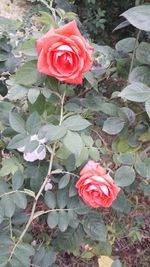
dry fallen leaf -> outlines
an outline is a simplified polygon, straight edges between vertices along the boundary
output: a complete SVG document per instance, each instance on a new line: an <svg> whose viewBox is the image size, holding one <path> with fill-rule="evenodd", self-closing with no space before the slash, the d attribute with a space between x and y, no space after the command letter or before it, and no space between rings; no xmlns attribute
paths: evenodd
<svg viewBox="0 0 150 267"><path fill-rule="evenodd" d="M99 267L111 267L111 266L113 262L113 261L110 257L106 256L101 256L98 260Z"/></svg>

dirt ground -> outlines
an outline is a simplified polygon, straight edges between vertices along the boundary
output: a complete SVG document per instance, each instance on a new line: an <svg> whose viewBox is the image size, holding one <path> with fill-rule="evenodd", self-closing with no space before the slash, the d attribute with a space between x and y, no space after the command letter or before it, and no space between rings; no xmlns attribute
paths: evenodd
<svg viewBox="0 0 150 267"><path fill-rule="evenodd" d="M18 19L22 21L22 16L24 12L26 4L27 3L23 0L14 0L13 3L9 0L0 0L0 16L1 16L12 19Z"/></svg>

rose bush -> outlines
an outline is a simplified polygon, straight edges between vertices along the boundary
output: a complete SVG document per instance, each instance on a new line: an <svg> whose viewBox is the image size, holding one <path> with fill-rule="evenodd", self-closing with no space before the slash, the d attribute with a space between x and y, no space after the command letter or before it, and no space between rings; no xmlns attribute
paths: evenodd
<svg viewBox="0 0 150 267"><path fill-rule="evenodd" d="M111 206L112 202L116 199L120 189L119 187L115 185L112 179L105 169L98 163L96 163L93 161L89 161L81 171L80 174L80 178L76 185L77 188L79 192L79 194L87 205L94 207L92 208L97 208L101 206L107 208Z"/></svg>
<svg viewBox="0 0 150 267"><path fill-rule="evenodd" d="M115 48L94 44L90 45L80 33L75 22L76 14L52 6L52 0L51 5L45 4L52 14L48 12L41 11L37 19L40 24L37 31L25 37L22 43L18 34L18 28L9 34L9 38L5 38L6 28L0 40L0 55L2 83L6 83L9 92L0 104L1 128L2 143L0 142L2 160L0 172L0 266L7 267L58 267L63 265L61 259L65 260L67 251L67 263L70 254L83 259L91 259L93 267L101 255L110 256L112 251L118 252L115 248L123 239L128 247L137 242L141 242L144 234L144 245L148 239L145 230L150 226L145 223L141 214L149 209L148 200L142 202L149 194L149 165L150 161L146 154L150 150L145 145L150 140L149 129L150 106L149 43L145 42L138 43L139 33L136 38L126 38L118 42ZM146 30L150 19L147 11L150 7L147 5L129 10L123 14L131 23L142 30ZM9 29L13 21L0 20L0 24L8 24ZM112 266L121 266L121 262L117 259ZM121 250L120 256L122 261L126 261ZM138 259L143 263L142 251ZM131 106L130 101L138 102ZM18 64L13 64L15 58Z"/></svg>
<svg viewBox="0 0 150 267"><path fill-rule="evenodd" d="M80 33L78 29L75 20L57 29L51 29L42 37L37 41L37 47L39 56L38 61L38 68L39 72L52 76L56 77L58 80L63 81L69 83L78 84L82 84L82 79L83 73L88 71L92 65L92 58L91 53L93 52L93 48L91 47Z"/></svg>

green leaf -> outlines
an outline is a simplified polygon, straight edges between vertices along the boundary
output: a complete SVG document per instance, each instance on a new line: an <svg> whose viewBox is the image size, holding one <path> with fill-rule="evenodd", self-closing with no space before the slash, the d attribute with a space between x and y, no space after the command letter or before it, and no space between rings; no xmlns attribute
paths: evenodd
<svg viewBox="0 0 150 267"><path fill-rule="evenodd" d="M58 225L58 223L59 215L57 211L53 211L51 212L50 212L47 219L47 223L49 227L53 229L54 228Z"/></svg>
<svg viewBox="0 0 150 267"><path fill-rule="evenodd" d="M12 101L14 101L20 99L21 99L27 96L28 90L27 88L20 85L16 85L18 84L15 85L9 90L8 95L8 99Z"/></svg>
<svg viewBox="0 0 150 267"><path fill-rule="evenodd" d="M17 190L22 187L24 181L24 177L21 171L19 170L13 175L12 180L12 184L13 190Z"/></svg>
<svg viewBox="0 0 150 267"><path fill-rule="evenodd" d="M65 120L64 119L63 125L68 129L74 131L78 131L83 130L90 126L92 124L88 122L90 121L88 121L80 116L81 115L73 115L75 116L71 116Z"/></svg>
<svg viewBox="0 0 150 267"><path fill-rule="evenodd" d="M101 107L101 111L106 114L112 116L116 116L118 112L118 108L116 104L110 103L102 103Z"/></svg>
<svg viewBox="0 0 150 267"><path fill-rule="evenodd" d="M54 265L52 265L56 260L56 253L53 251L48 251L45 255L43 260L42 263L42 267L51 267Z"/></svg>
<svg viewBox="0 0 150 267"><path fill-rule="evenodd" d="M27 199L25 194L21 192L15 192L13 195L14 202L16 205L17 206L22 209L25 209L27 205Z"/></svg>
<svg viewBox="0 0 150 267"><path fill-rule="evenodd" d="M59 27L58 26L58 25L55 21L52 15L51 16L48 12L40 11L41 16L36 18L37 21L47 25L50 26L50 25L54 27L55 28Z"/></svg>
<svg viewBox="0 0 150 267"><path fill-rule="evenodd" d="M122 14L132 25L141 30L148 31L150 31L150 5L140 5L129 9Z"/></svg>
<svg viewBox="0 0 150 267"><path fill-rule="evenodd" d="M91 147L89 150L89 155L91 158L92 159L95 161L101 160L100 159L100 154L98 149L94 147Z"/></svg>
<svg viewBox="0 0 150 267"><path fill-rule="evenodd" d="M92 147L94 143L93 139L90 135L86 135L83 133L82 132L81 137L84 143L87 147Z"/></svg>
<svg viewBox="0 0 150 267"><path fill-rule="evenodd" d="M4 218L4 210L0 202L0 224L3 222Z"/></svg>
<svg viewBox="0 0 150 267"><path fill-rule="evenodd" d="M150 119L150 97L147 101L146 99L145 105L145 109Z"/></svg>
<svg viewBox="0 0 150 267"><path fill-rule="evenodd" d="M13 195L6 195L2 197L1 204L5 214L5 216L11 218L13 215L15 211L15 205L13 199Z"/></svg>
<svg viewBox="0 0 150 267"><path fill-rule="evenodd" d="M130 74L129 77L129 81L130 83L135 82L141 82L147 85L149 85L150 83L150 67L146 66L137 66L139 67L134 68Z"/></svg>
<svg viewBox="0 0 150 267"><path fill-rule="evenodd" d="M108 242L110 241L105 241L107 242L99 242L95 247L94 245L93 252L96 256L102 255L107 256L111 256L112 252L112 247L110 243Z"/></svg>
<svg viewBox="0 0 150 267"><path fill-rule="evenodd" d="M19 133L23 133L27 132L25 130L25 122L21 116L17 113L13 112L10 112L9 115L9 121L11 128L15 131Z"/></svg>
<svg viewBox="0 0 150 267"><path fill-rule="evenodd" d="M41 93L34 104L31 104L28 100L28 105L30 113L32 113L36 111L37 112L41 115L45 110L46 101L45 98Z"/></svg>
<svg viewBox="0 0 150 267"><path fill-rule="evenodd" d="M16 257L19 261L20 262L21 262L23 267L30 267L30 263L31 263L30 257L34 255L35 252L32 246L28 244L22 243L17 247L17 248L14 253L15 259Z"/></svg>
<svg viewBox="0 0 150 267"><path fill-rule="evenodd" d="M112 135L116 135L117 134L123 129L124 125L124 121L123 121L118 117L110 117L112 118L108 118L104 123L103 128L102 130L107 133Z"/></svg>
<svg viewBox="0 0 150 267"><path fill-rule="evenodd" d="M117 160L122 164L129 165L133 165L135 160L133 155L128 153L122 153L119 155L117 155Z"/></svg>
<svg viewBox="0 0 150 267"><path fill-rule="evenodd" d="M89 214L85 216L83 224L84 231L94 240L106 242L107 232L106 226L105 226L100 217L96 212L90 212Z"/></svg>
<svg viewBox="0 0 150 267"><path fill-rule="evenodd" d="M26 142L24 153L30 153L36 150L37 148L38 150L39 142L40 141L34 140L29 140L27 144ZM41 146L40 148L42 149L44 147Z"/></svg>
<svg viewBox="0 0 150 267"><path fill-rule="evenodd" d="M150 99L150 88L143 83L139 82L133 82L133 83L124 88L122 92L118 95L121 97L131 101L140 102L145 102L149 97Z"/></svg>
<svg viewBox="0 0 150 267"><path fill-rule="evenodd" d="M150 65L150 44L146 42L141 42L139 46L136 51L136 58L140 63Z"/></svg>
<svg viewBox="0 0 150 267"><path fill-rule="evenodd" d="M4 179L0 177L0 195L2 195L4 193L8 192L8 185Z"/></svg>
<svg viewBox="0 0 150 267"><path fill-rule="evenodd" d="M97 89L98 83L93 74L90 70L89 72L84 73L84 76L86 79L90 84L93 88Z"/></svg>
<svg viewBox="0 0 150 267"><path fill-rule="evenodd" d="M7 52L0 49L0 62L6 61L8 58L9 54Z"/></svg>
<svg viewBox="0 0 150 267"><path fill-rule="evenodd" d="M83 143L81 138L79 134L77 133L72 132L68 130L66 135L63 139L63 143L70 152L76 155L80 155L81 151L83 147Z"/></svg>
<svg viewBox="0 0 150 267"><path fill-rule="evenodd" d="M25 55L33 57L37 57L36 41L37 40L32 39L28 40L26 40L22 45L20 49L20 51L22 51Z"/></svg>
<svg viewBox="0 0 150 267"><path fill-rule="evenodd" d="M30 90L29 88L28 95L28 99L32 105L33 104L34 104L39 96L40 94L40 90L37 88L31 88Z"/></svg>
<svg viewBox="0 0 150 267"><path fill-rule="evenodd" d="M23 170L23 166L19 163L17 158L13 157L11 158L4 158L2 161L2 167L0 171L0 176L5 176L10 174L10 173L14 174L17 170L21 170L21 171Z"/></svg>
<svg viewBox="0 0 150 267"><path fill-rule="evenodd" d="M61 232L67 231L66 230L69 224L69 217L67 212L62 210L63 211L59 211L59 213L58 226Z"/></svg>
<svg viewBox="0 0 150 267"><path fill-rule="evenodd" d="M28 133L32 134L32 135L37 133L40 128L41 124L40 115L39 117L38 111L37 113L36 111L32 113L28 118L26 124L26 128Z"/></svg>
<svg viewBox="0 0 150 267"><path fill-rule="evenodd" d="M89 156L89 149L85 147L83 147L79 156L77 154L76 159L76 167L79 167L80 166L88 160Z"/></svg>
<svg viewBox="0 0 150 267"><path fill-rule="evenodd" d="M118 42L117 43L115 47L117 51L121 51L125 53L129 53L133 51L135 46L136 40L134 37L131 37L123 39Z"/></svg>
<svg viewBox="0 0 150 267"><path fill-rule="evenodd" d="M150 178L150 159L148 158L147 158L143 161L140 160L140 158L137 158L137 159L134 166L135 166L135 168L138 174L142 176L142 177L149 178Z"/></svg>
<svg viewBox="0 0 150 267"><path fill-rule="evenodd" d="M61 189L58 191L57 192L57 203L59 208L61 209L65 208L66 204L67 206L68 197L68 193L66 187L65 189Z"/></svg>
<svg viewBox="0 0 150 267"><path fill-rule="evenodd" d="M130 204L126 199L124 194L121 190L118 195L116 200L115 200L111 206L112 208L120 212L122 212L126 213L126 214L130 212L131 208L131 205Z"/></svg>
<svg viewBox="0 0 150 267"><path fill-rule="evenodd" d="M135 178L135 172L133 168L128 166L122 166L118 169L116 170L118 171L116 171L114 179L116 184L119 186L123 187L131 185L134 182Z"/></svg>
<svg viewBox="0 0 150 267"><path fill-rule="evenodd" d="M56 198L54 193L50 191L51 192L47 191L45 194L44 199L46 204L49 208L54 209L56 206Z"/></svg>
<svg viewBox="0 0 150 267"><path fill-rule="evenodd" d="M54 91L58 91L58 80L55 78L51 76L47 76L46 78L45 85L46 83L46 88L48 88Z"/></svg>
<svg viewBox="0 0 150 267"><path fill-rule="evenodd" d="M65 174L60 180L58 185L59 189L61 189L67 186L70 180L70 175L69 174Z"/></svg>
<svg viewBox="0 0 150 267"><path fill-rule="evenodd" d="M11 141L9 143L7 147L9 149L14 149L19 148L25 146L25 145L29 140L29 136L28 138L27 134L17 134L17 135L13 137Z"/></svg>
<svg viewBox="0 0 150 267"><path fill-rule="evenodd" d="M22 85L29 86L33 85L34 84L38 81L39 74L37 70L37 63L34 59L34 61L29 61L25 63L17 70L16 75L16 82Z"/></svg>
<svg viewBox="0 0 150 267"><path fill-rule="evenodd" d="M58 139L58 140L62 138L66 133L67 130L66 129L63 125L58 125L56 126L52 124L48 124L44 126L40 129L38 136L41 137L39 136L45 137L47 141L54 141Z"/></svg>

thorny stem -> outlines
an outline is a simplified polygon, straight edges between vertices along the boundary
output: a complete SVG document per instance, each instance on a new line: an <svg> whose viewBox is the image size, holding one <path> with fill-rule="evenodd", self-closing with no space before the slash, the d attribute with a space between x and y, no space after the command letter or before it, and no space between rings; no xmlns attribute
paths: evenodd
<svg viewBox="0 0 150 267"><path fill-rule="evenodd" d="M52 13L53 17L54 15L55 22L57 20L56 17L55 9L51 6L53 6L53 0L50 0L50 4L48 4L46 0L40 0L40 2L44 4Z"/></svg>
<svg viewBox="0 0 150 267"><path fill-rule="evenodd" d="M137 34L137 35L134 48L132 56L131 61L130 67L129 74L130 75L133 68L134 60L135 58L136 50L138 42L141 32L141 30L139 30Z"/></svg>
<svg viewBox="0 0 150 267"><path fill-rule="evenodd" d="M92 129L92 132L96 133L98 137L99 137L107 151L111 152L109 153L112 154L112 152L107 146L107 144L103 138L99 133L100 132L95 131L97 130Z"/></svg>
<svg viewBox="0 0 150 267"><path fill-rule="evenodd" d="M56 146L56 144L57 146L56 141L53 146L51 155L49 165L48 172L46 177L37 194L35 197L31 212L29 219L23 231L18 240L14 246L8 259L7 263L10 262L13 255L18 246L21 242L24 236L28 230L34 218L34 216L38 200L41 195L42 192L45 187L45 186L49 180L51 173L53 162L55 154ZM65 97L65 90L64 92L61 101L60 121L59 124L60 126L63 120L63 109Z"/></svg>

